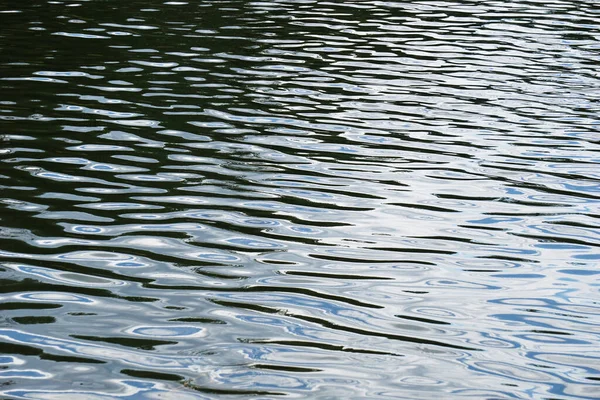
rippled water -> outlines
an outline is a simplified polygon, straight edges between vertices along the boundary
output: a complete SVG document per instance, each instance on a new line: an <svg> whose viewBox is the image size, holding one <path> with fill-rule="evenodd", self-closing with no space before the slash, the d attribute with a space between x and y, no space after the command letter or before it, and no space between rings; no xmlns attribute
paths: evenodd
<svg viewBox="0 0 600 400"><path fill-rule="evenodd" d="M0 396L14 399L207 398L448 399L600 399L600 183L600 112L600 3L594 0L498 1L224 1L79 0L0 4L0 266Z"/></svg>

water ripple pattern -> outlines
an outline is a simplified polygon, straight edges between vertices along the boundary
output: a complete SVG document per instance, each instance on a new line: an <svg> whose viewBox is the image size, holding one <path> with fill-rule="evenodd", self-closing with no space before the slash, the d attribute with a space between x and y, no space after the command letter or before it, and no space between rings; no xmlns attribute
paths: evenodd
<svg viewBox="0 0 600 400"><path fill-rule="evenodd" d="M19 399L75 398L124 399L308 398L313 399L600 399L600 73L600 7L596 0L499 1L493 0L343 1L297 0L249 1L233 0L56 0L41 2L3 2L0 11L0 397Z"/></svg>

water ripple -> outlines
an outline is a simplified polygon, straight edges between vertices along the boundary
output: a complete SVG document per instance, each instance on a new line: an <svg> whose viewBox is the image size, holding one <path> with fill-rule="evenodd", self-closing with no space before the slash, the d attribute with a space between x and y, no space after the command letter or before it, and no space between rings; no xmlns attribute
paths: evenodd
<svg viewBox="0 0 600 400"><path fill-rule="evenodd" d="M1 9L0 62L0 310L0 396L21 399L62 398L149 398L208 399L225 397L364 398L591 399L600 392L598 280L600 187L598 127L598 11L595 2L569 0L498 2L489 0L396 2L367 0L347 3L310 0L244 1L108 1L98 2L53 1L42 4L23 4Z"/></svg>

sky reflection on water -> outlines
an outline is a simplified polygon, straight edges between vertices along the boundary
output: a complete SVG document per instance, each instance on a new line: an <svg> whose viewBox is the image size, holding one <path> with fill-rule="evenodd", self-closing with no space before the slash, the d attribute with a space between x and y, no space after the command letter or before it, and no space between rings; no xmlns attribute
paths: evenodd
<svg viewBox="0 0 600 400"><path fill-rule="evenodd" d="M245 1L66 1L0 6L0 122L0 322L0 394L18 399L213 398L484 399L600 399L599 215L600 207L598 120L598 9L594 1L501 2L484 0L393 2L366 0L348 3L305 0Z"/></svg>

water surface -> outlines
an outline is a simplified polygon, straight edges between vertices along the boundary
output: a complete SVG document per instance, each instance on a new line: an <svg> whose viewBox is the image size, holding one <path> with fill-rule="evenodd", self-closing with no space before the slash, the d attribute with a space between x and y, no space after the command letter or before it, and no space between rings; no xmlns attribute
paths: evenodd
<svg viewBox="0 0 600 400"><path fill-rule="evenodd" d="M296 398L327 399L600 399L600 228L600 74L600 9L594 0L498 1L218 1L89 0L7 3L0 6L0 349L0 391L2 398L137 399Z"/></svg>

